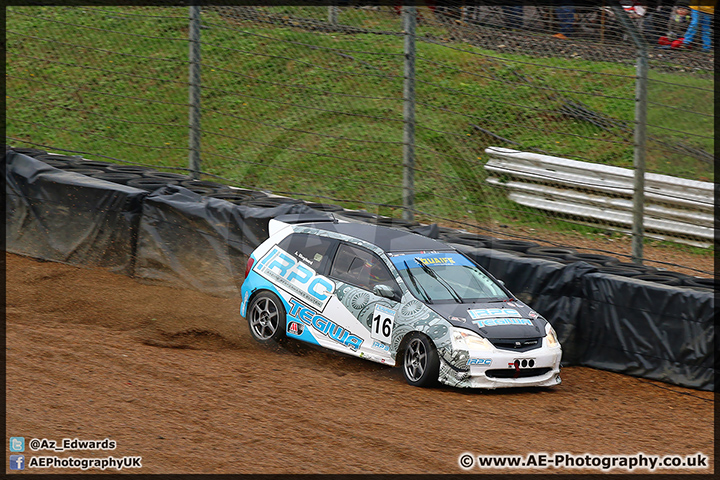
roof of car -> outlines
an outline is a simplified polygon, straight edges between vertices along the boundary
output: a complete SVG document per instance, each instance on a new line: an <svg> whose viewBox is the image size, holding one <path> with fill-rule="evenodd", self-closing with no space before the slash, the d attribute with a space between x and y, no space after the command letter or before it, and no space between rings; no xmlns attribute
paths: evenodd
<svg viewBox="0 0 720 480"><path fill-rule="evenodd" d="M346 235L360 239L373 244L388 252L408 252L428 250L454 250L451 246L439 241L417 234L393 228L368 224L351 222L345 223L319 222L315 223L304 223L303 226L320 229Z"/></svg>

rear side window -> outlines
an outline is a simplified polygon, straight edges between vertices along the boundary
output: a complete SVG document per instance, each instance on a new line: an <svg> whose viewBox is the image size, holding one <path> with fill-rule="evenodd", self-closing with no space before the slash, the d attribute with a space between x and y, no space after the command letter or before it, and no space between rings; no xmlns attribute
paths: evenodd
<svg viewBox="0 0 720 480"><path fill-rule="evenodd" d="M389 286L397 291L399 291L395 281L387 267L379 256L367 250L353 246L341 243L339 247L331 269L330 276L342 281L371 291L375 285L382 284Z"/></svg>
<svg viewBox="0 0 720 480"><path fill-rule="evenodd" d="M331 252L331 249L336 242L336 240L320 236L301 233L295 233L290 235L281 241L278 246L299 260L312 268L317 272L320 272L322 266Z"/></svg>

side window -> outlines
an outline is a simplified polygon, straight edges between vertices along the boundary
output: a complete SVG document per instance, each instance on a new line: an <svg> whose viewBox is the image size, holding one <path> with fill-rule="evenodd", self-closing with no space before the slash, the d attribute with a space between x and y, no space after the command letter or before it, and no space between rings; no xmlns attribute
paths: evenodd
<svg viewBox="0 0 720 480"><path fill-rule="evenodd" d="M278 246L299 260L312 268L317 272L319 272L323 263L331 252L331 248L337 241L326 237L300 233L295 233L290 235L281 241Z"/></svg>
<svg viewBox="0 0 720 480"><path fill-rule="evenodd" d="M331 276L339 280L371 291L375 285L382 284L389 286L398 292L399 290L396 283L389 270L382 260L375 254L367 250L357 247L345 244L341 244L338 248L330 273Z"/></svg>

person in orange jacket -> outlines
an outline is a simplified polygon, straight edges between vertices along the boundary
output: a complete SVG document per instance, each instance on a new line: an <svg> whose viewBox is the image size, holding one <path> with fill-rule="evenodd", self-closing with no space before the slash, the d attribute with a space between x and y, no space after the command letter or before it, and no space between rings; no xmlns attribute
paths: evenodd
<svg viewBox="0 0 720 480"><path fill-rule="evenodd" d="M686 47L691 43L698 30L699 25L702 32L702 38L703 50L708 51L711 49L712 34L712 24L714 16L714 11L716 0L706 1L701 1L692 2L696 5L690 5L691 13L691 21L686 32L684 37L683 46Z"/></svg>

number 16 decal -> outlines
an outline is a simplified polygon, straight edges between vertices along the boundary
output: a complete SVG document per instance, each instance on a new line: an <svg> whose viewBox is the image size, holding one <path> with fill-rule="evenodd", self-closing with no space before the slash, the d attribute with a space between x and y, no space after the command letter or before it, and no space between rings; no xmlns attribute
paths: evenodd
<svg viewBox="0 0 720 480"><path fill-rule="evenodd" d="M391 343L391 337L394 324L395 311L381 305L376 305L374 309L371 332L371 337L387 344Z"/></svg>

